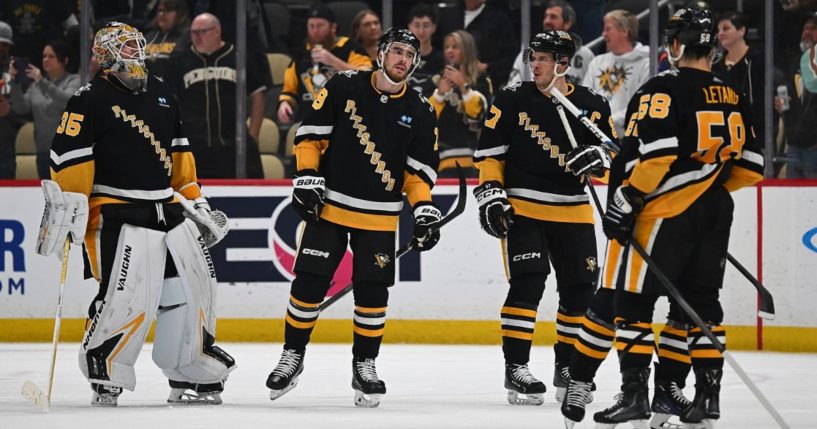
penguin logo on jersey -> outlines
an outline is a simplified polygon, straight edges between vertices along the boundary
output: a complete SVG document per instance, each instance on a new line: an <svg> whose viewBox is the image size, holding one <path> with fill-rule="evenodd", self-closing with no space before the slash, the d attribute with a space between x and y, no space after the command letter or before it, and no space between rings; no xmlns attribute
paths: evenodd
<svg viewBox="0 0 817 429"><path fill-rule="evenodd" d="M591 272L595 272L597 268L597 263L596 258L591 256L591 257L586 258L587 268L587 270Z"/></svg>
<svg viewBox="0 0 817 429"><path fill-rule="evenodd" d="M391 262L391 258L386 254L382 253L378 253L374 255L375 263L379 268L383 269Z"/></svg>

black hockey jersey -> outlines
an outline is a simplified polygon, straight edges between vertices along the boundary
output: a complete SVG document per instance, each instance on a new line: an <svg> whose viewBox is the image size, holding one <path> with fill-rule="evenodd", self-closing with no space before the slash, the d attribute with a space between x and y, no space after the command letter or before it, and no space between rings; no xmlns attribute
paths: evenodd
<svg viewBox="0 0 817 429"><path fill-rule="evenodd" d="M731 191L761 181L764 161L751 127L749 102L745 97L709 72L690 68L683 68L678 71L668 71L652 78L637 91L627 107L625 136L620 154L611 171L611 190L623 182L646 194L646 205L639 216L644 219L673 217L684 211L711 186L722 185Z"/></svg>
<svg viewBox="0 0 817 429"><path fill-rule="evenodd" d="M472 158L478 142L483 120L493 96L493 91L490 79L484 73L478 77L476 86L463 95L457 86L445 94L434 93L430 100L437 114L440 131L440 171L452 168L458 163L463 167L472 167Z"/></svg>
<svg viewBox="0 0 817 429"><path fill-rule="evenodd" d="M445 66L445 61L442 52L437 49L433 49L427 56L421 56L421 59L416 69L409 78L407 82L409 87L419 92L427 97L431 97L438 84L433 78L439 79L439 75Z"/></svg>
<svg viewBox="0 0 817 429"><path fill-rule="evenodd" d="M321 213L322 218L337 224L365 230L395 231L402 206L402 192L406 193L410 204L431 200L430 191L436 180L438 163L436 119L432 107L424 97L404 85L397 94L385 94L375 88L375 72L346 71L336 74L318 94L296 134L295 153L298 170L315 169L326 179L326 204Z"/></svg>
<svg viewBox="0 0 817 429"><path fill-rule="evenodd" d="M542 94L533 82L522 82L505 88L500 91L485 120L478 148L474 155L474 162L480 170L480 183L491 180L496 180L503 184L516 214L530 218L548 221L579 223L593 223L593 212L582 181L567 169L565 157L572 147L555 105L549 96ZM611 139L616 139L609 106L605 98L585 87L568 84L564 95L574 104ZM602 143L566 110L566 116L578 144L595 145Z"/></svg>
<svg viewBox="0 0 817 429"><path fill-rule="evenodd" d="M146 92L136 92L129 90L116 80L100 73L90 82L81 87L68 102L52 142L51 155L51 175L63 191L76 192L89 196L90 215L89 226L98 222L99 205L111 203L139 203L170 202L174 200L174 191L178 191L188 199L198 198L201 194L197 181L194 159L188 141L182 134L178 107L171 89L160 79L150 75Z"/></svg>

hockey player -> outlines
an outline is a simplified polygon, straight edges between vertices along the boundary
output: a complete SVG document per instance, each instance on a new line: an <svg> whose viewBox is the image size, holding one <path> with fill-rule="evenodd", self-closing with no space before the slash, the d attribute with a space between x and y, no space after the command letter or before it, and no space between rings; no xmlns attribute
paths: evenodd
<svg viewBox="0 0 817 429"><path fill-rule="evenodd" d="M503 88L487 115L474 159L480 171L480 185L473 191L478 201L481 226L488 234L503 240L503 253L510 289L501 311L502 337L506 369L505 380L509 402L513 404L542 404L546 386L531 374L528 363L538 307L552 263L556 272L559 297L555 371L556 377L568 365L580 321L595 291L597 274L596 246L592 209L581 178L573 174L567 165L566 158L572 147L570 137L561 120L560 109L551 99L549 88L556 87L589 116L614 142L616 137L610 116L610 109L604 98L583 87L567 83L564 77L576 46L567 32L547 30L531 39L526 55L535 80ZM583 159L583 167L574 166L574 171L602 177L611 164L608 150L572 116L567 120L579 146L570 158Z"/></svg>
<svg viewBox="0 0 817 429"><path fill-rule="evenodd" d="M148 75L145 65L144 38L138 29L113 21L95 33L93 51L101 71L69 100L51 145L51 176L54 182L46 181L46 206L37 251L46 256L60 248L68 229L74 230L73 239L84 239L85 268L101 285L89 309L89 316L79 355L79 366L93 388L92 405L115 406L121 391L135 389L134 365L155 315L156 319L153 359L169 379L171 390L168 402L218 404L228 373L236 366L232 357L214 344L216 277L207 247L226 235L226 219L216 224L196 182L195 164L186 138L181 133L179 112L172 92L162 80ZM80 195L88 220L72 224L64 212L63 195ZM174 192L195 203L188 215Z"/></svg>
<svg viewBox="0 0 817 429"><path fill-rule="evenodd" d="M375 365L384 331L389 288L394 283L395 265L395 235L404 192L413 208L415 249L421 251L430 250L439 241L439 233L430 230L441 218L440 210L431 202L430 191L436 180L438 163L436 118L432 106L422 95L408 88L406 81L420 61L419 40L407 30L391 28L385 32L378 44L378 71L347 71L335 75L317 95L296 135L295 146L297 173L293 183L293 206L306 222L298 248L290 297L285 320L285 342L280 361L265 383L271 390L270 398L274 400L294 388L303 369L305 349L333 275L349 243L354 254L353 271L355 309L352 378L355 406L376 407L386 390L385 383L377 377Z"/></svg>
<svg viewBox="0 0 817 429"><path fill-rule="evenodd" d="M613 406L593 416L599 427L614 427L619 423L629 422L638 427L645 427L650 414L648 391L649 366L654 346L651 324L654 304L663 291L662 284L627 243L637 240L724 345L723 311L719 299L732 220L733 203L729 192L754 184L762 178L763 160L751 126L748 100L710 73L715 43L713 19L710 10L680 9L669 21L666 32L670 60L678 65L678 71L663 72L643 85L628 108L625 141L612 173L622 177L621 186L608 196L608 205L603 221L605 235L622 243L619 254L610 254L618 267L614 303L616 345L621 352L622 392ZM723 356L687 317L689 351L696 381L694 401L679 415L682 422L691 426L703 424L711 428L720 415L719 395L723 363Z"/></svg>

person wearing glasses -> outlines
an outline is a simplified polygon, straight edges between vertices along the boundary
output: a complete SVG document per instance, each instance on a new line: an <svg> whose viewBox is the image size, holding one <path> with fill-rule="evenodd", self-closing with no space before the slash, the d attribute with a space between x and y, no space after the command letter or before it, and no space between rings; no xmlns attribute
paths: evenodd
<svg viewBox="0 0 817 429"><path fill-rule="evenodd" d="M237 72L236 51L234 45L223 41L220 20L212 14L204 13L193 19L190 31L192 45L171 55L167 79L176 91L179 101L183 125L196 158L200 178L236 178L236 129L235 120ZM257 143L264 111L264 92L270 84L270 73L266 59L250 51L247 56L246 75L246 87L249 106L248 114L249 122L246 149L246 178L262 178L259 149Z"/></svg>

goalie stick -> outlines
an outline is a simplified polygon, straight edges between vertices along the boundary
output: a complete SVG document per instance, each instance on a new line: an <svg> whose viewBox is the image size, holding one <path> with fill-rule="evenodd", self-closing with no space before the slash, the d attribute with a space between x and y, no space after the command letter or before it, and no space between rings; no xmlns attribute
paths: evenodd
<svg viewBox="0 0 817 429"><path fill-rule="evenodd" d="M465 173L458 163L456 163L459 185L457 202L454 208L436 225L430 228L430 233L437 231L457 217L464 211L466 202L466 182ZM320 311L324 311L330 306L348 293L353 290L353 283L350 283L320 305ZM413 240L402 245L396 253L394 259L394 264L401 257L413 249Z"/></svg>
<svg viewBox="0 0 817 429"><path fill-rule="evenodd" d="M630 246L637 252L649 269L659 280L667 291L676 301L693 322L718 350L729 364L781 428L786 429L790 427L753 381L712 332L703 320L684 298L668 277L659 268L639 243L635 240L629 240ZM576 148L576 142L572 135L572 131L563 111L563 105L587 127L592 127L591 131L594 134L602 132L590 121L581 121L582 117L578 109L556 88L552 88L550 93L554 96L553 101L556 105L563 123L573 147ZM604 212L591 181L588 176L586 182L599 214L603 218Z"/></svg>
<svg viewBox="0 0 817 429"><path fill-rule="evenodd" d="M46 412L50 409L52 390L54 382L55 365L61 322L61 318L65 281L67 273L68 261L71 240L69 234L65 240L63 249L59 291L57 305L52 343L52 350L49 374L47 394L40 389L30 380L26 380L22 388L21 394L39 408Z"/></svg>

